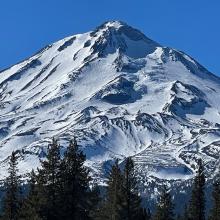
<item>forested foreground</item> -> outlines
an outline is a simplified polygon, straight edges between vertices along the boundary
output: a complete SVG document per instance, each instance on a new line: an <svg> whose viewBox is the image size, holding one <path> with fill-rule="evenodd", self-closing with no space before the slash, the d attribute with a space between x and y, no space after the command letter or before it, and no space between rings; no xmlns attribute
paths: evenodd
<svg viewBox="0 0 220 220"><path fill-rule="evenodd" d="M57 141L53 140L52 144L48 146L48 152L45 160L41 161L41 168L28 174L28 189L24 191L26 183L22 182L21 178L18 174L17 164L18 156L16 152L12 153L9 163L8 177L5 181L4 189L5 193L2 203L1 219L12 220L44 220L123 220L172 220L176 219L181 220L206 220L205 216L209 216L208 219L213 220L220 220L220 186L219 181L215 182L213 186L212 198L208 201L205 201L205 178L202 161L198 161L198 170L192 187L191 200L186 204L175 204L184 207L181 214L175 212L175 205L169 192L165 185L159 195L155 211L153 212L146 207L142 207L143 202L139 194L138 187L138 182L135 173L135 167L132 158L127 158L123 169L119 167L118 161L116 161L109 171L106 189L101 194L99 188L90 177L88 169L84 165L86 158L82 151L78 147L76 140L71 141L65 153L61 157L61 148ZM210 213L206 213L206 204L212 200L213 204Z"/></svg>

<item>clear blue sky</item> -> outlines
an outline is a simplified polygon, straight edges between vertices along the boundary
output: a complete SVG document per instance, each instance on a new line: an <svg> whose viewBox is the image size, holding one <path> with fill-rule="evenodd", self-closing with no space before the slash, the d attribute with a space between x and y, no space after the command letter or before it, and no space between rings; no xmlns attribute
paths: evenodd
<svg viewBox="0 0 220 220"><path fill-rule="evenodd" d="M62 38L73 34L85 32L93 29L107 20L121 20L139 29L149 37L165 46L170 46L183 51L187 53L196 59L213 73L220 75L220 58L219 54L220 48L220 0L119 0L0 0L0 70L18 62L31 55L46 45Z"/></svg>

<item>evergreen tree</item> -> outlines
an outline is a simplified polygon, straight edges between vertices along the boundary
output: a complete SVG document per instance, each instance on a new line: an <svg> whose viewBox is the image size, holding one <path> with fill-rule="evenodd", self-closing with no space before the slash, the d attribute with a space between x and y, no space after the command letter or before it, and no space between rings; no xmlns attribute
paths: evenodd
<svg viewBox="0 0 220 220"><path fill-rule="evenodd" d="M171 196L166 186L164 186L161 193L159 198L159 202L157 206L156 211L154 218L154 220L173 220L174 218L174 204L173 204Z"/></svg>
<svg viewBox="0 0 220 220"><path fill-rule="evenodd" d="M40 213L41 204L40 203L41 199L38 194L36 180L36 175L34 171L32 169L32 171L30 174L29 187L29 191L27 196L24 200L19 214L19 220L41 220Z"/></svg>
<svg viewBox="0 0 220 220"><path fill-rule="evenodd" d="M183 220L181 215L179 213L176 218L176 220Z"/></svg>
<svg viewBox="0 0 220 220"><path fill-rule="evenodd" d="M150 220L151 218L151 214L150 210L145 208L141 208L139 212L139 216L138 216L137 220Z"/></svg>
<svg viewBox="0 0 220 220"><path fill-rule="evenodd" d="M213 184L213 190L212 194L213 202L213 207L212 207L210 215L209 220L220 220L220 184L219 180L217 181Z"/></svg>
<svg viewBox="0 0 220 220"><path fill-rule="evenodd" d="M38 170L39 174L38 175L38 183L41 188L41 195L44 196L45 203L46 207L44 207L44 214L47 218L49 220L53 220L60 219L59 213L60 207L62 203L60 195L61 183L61 163L60 150L60 146L54 138L52 142L53 143L48 146L48 154L47 152L46 160L42 161L41 160L41 164L42 168Z"/></svg>
<svg viewBox="0 0 220 220"><path fill-rule="evenodd" d="M90 202L89 197L91 194L89 187L89 183L91 179L89 176L89 171L84 167L84 163L86 159L86 157L83 153L79 148L75 139L71 141L64 155L64 158L62 162L62 182L63 186L62 203L63 201L62 214L63 214L62 219L75 219L79 220L84 219L88 219L89 217L90 210L92 206Z"/></svg>
<svg viewBox="0 0 220 220"><path fill-rule="evenodd" d="M195 178L193 186L191 199L189 209L189 218L195 220L204 220L205 218L205 180L204 169L201 158L198 162L198 169L197 174Z"/></svg>
<svg viewBox="0 0 220 220"><path fill-rule="evenodd" d="M101 199L99 187L98 185L94 185L91 190L90 193L89 198L90 206L89 219L94 220L94 219L98 219L100 215L99 212L100 214L101 203Z"/></svg>
<svg viewBox="0 0 220 220"><path fill-rule="evenodd" d="M112 167L108 178L107 185L106 200L105 200L102 208L100 211L100 215L98 219L115 220L119 220L123 219L123 217L125 209L123 194L123 175L119 167L118 162L117 160L114 165Z"/></svg>
<svg viewBox="0 0 220 220"><path fill-rule="evenodd" d="M125 162L124 175L123 193L124 195L123 196L125 204L125 214L124 219L129 220L137 219L140 213L141 207L141 199L138 193L137 179L135 174L134 163L131 157L128 157Z"/></svg>
<svg viewBox="0 0 220 220"><path fill-rule="evenodd" d="M187 205L185 205L184 210L182 217L182 220L190 220L189 215L188 209Z"/></svg>
<svg viewBox="0 0 220 220"><path fill-rule="evenodd" d="M150 209L148 209L150 208L146 209L146 213L145 220L150 220L152 216Z"/></svg>
<svg viewBox="0 0 220 220"><path fill-rule="evenodd" d="M9 175L7 179L6 180L6 195L4 200L3 215L3 219L12 220L16 220L18 219L18 215L21 203L21 190L20 186L21 182L20 177L18 174L18 170L17 165L18 164L17 160L18 158L15 152L12 152L9 162L9 167L8 171Z"/></svg>

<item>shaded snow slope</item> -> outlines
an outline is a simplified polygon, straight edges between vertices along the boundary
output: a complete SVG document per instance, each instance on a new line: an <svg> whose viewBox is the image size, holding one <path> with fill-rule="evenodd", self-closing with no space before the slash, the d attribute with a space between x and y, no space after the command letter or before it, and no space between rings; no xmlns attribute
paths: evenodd
<svg viewBox="0 0 220 220"><path fill-rule="evenodd" d="M168 47L164 47L148 38L139 31L122 22L115 21L105 23L92 32L68 37L46 47L32 57L0 73L0 146L1 178L5 175L5 168L8 157L14 149L20 156L19 166L23 173L39 165L39 159L44 157L47 145L53 136L59 139L64 146L75 135L87 156L87 164L102 183L106 169L113 159L118 158L122 161L128 156L133 156L138 168L139 176L145 181L155 181L155 179L163 179L175 181L186 181L194 176L198 158L204 158L207 173L211 179L218 170L220 143L220 78L210 73L193 59L184 53Z"/></svg>

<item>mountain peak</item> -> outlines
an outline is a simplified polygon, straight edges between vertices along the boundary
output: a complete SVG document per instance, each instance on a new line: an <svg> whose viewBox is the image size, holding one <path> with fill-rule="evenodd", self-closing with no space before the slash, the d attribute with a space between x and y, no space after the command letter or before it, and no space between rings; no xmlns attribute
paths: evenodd
<svg viewBox="0 0 220 220"><path fill-rule="evenodd" d="M108 27L114 27L112 28L118 29L123 26L128 26L125 22L116 20L111 20L113 21L108 21L103 24L103 26Z"/></svg>
<svg viewBox="0 0 220 220"><path fill-rule="evenodd" d="M98 27L92 32L90 34L91 37L97 37L96 45L94 46L95 50L96 53L98 49L99 54L101 53L106 55L110 52L111 53L116 51L119 49L120 51L125 53L125 54L134 58L139 58L144 57L148 54L153 53L151 52L155 51L156 47L160 46L158 43L152 40L147 37L140 31L130 26L124 22L120 21L107 21Z"/></svg>
<svg viewBox="0 0 220 220"><path fill-rule="evenodd" d="M149 40L153 42L153 40L151 40L147 37L139 30L133 27L122 21L112 20L114 21L108 21L99 26L95 31L112 32L117 33L115 34L121 35L123 34L128 37L132 40L138 41L141 40L146 40L146 38L149 42Z"/></svg>

